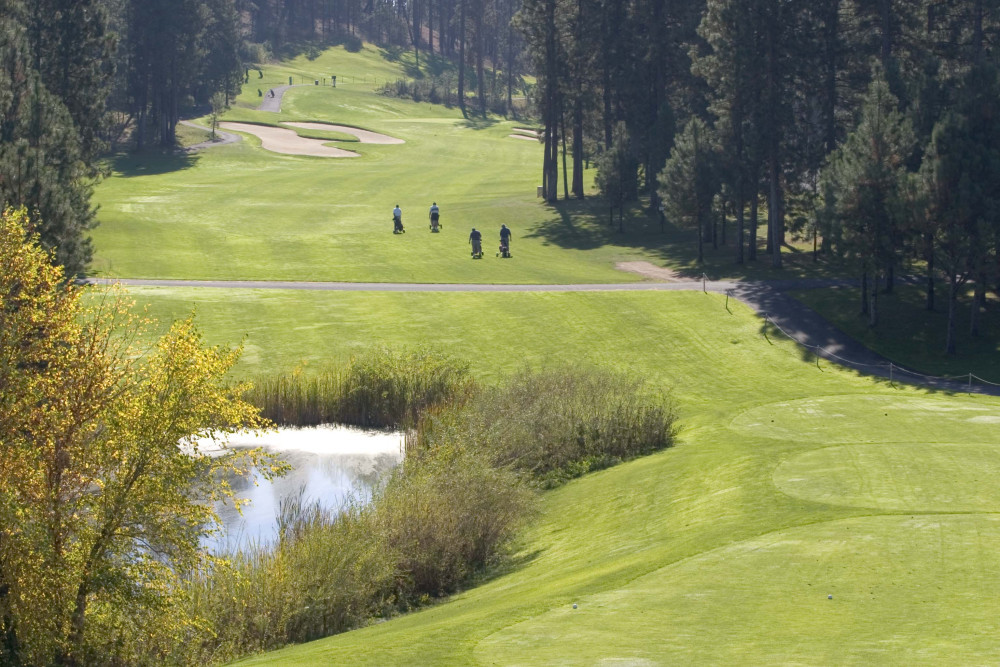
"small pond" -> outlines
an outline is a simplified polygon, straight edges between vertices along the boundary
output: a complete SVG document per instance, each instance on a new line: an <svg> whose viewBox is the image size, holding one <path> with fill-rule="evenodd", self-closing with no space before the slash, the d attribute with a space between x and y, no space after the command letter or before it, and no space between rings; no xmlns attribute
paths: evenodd
<svg viewBox="0 0 1000 667"><path fill-rule="evenodd" d="M275 432L234 434L228 441L230 448L236 451L258 447L277 454L292 467L285 476L268 482L257 475L257 487L250 478L235 477L229 481L237 495L250 501L242 507L242 517L231 504L217 504L216 508L225 531L208 542L211 548L238 547L253 543L266 543L275 541L277 524L276 517L282 500L302 494L304 502L317 501L327 508L336 509L349 497L362 500L367 499L374 484L397 465L403 458L403 433L369 430L336 425L302 428L282 428Z"/></svg>

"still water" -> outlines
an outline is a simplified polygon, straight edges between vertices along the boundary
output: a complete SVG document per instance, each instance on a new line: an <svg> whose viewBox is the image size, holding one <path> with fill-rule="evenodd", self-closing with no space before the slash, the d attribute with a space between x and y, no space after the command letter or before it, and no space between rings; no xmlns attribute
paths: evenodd
<svg viewBox="0 0 1000 667"><path fill-rule="evenodd" d="M237 495L250 501L242 507L242 516L230 505L215 505L225 530L207 543L214 550L254 543L266 543L275 541L277 525L276 517L281 500L297 496L301 493L305 502L318 501L326 508L337 509L348 499L367 500L374 484L397 465L403 458L403 435L397 432L375 431L337 425L303 428L286 428L264 434L244 433L232 435L228 441L230 449L237 450L259 447L278 455L293 468L284 476L268 482L255 474L257 485L249 478L237 477L229 481Z"/></svg>

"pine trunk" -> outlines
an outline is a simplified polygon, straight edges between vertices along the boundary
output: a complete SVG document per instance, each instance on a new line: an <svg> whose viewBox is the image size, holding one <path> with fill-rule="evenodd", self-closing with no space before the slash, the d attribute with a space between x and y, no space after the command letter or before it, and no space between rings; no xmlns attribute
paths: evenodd
<svg viewBox="0 0 1000 667"><path fill-rule="evenodd" d="M951 355L956 354L956 342L955 338L956 330L956 319L958 280L957 272L953 268L949 275L948 314L946 333L945 353Z"/></svg>
<svg viewBox="0 0 1000 667"><path fill-rule="evenodd" d="M743 198L742 185L742 179L738 178L735 206L736 206L736 220L737 222L735 252L735 264L744 264L744 244L745 228L744 209L745 203Z"/></svg>
<svg viewBox="0 0 1000 667"><path fill-rule="evenodd" d="M861 280L861 314L866 316L869 312L868 291L868 272L864 270Z"/></svg>
<svg viewBox="0 0 1000 667"><path fill-rule="evenodd" d="M564 192L564 199L569 199L569 186L567 166L566 132L565 113L563 107L563 97L560 95L560 107L559 116L561 129L560 133L562 153L562 161Z"/></svg>
<svg viewBox="0 0 1000 667"><path fill-rule="evenodd" d="M466 33L465 24L466 6L467 0L460 0L459 37L459 60L458 83L458 99L459 107L462 112L463 116L466 116L465 98L465 53Z"/></svg>
<svg viewBox="0 0 1000 667"><path fill-rule="evenodd" d="M759 213L759 197L756 189L750 199L750 214L749 235L747 243L747 253L749 261L755 261L757 258L758 217ZM770 233L767 240L770 244ZM755 184L758 180L754 178Z"/></svg>
<svg viewBox="0 0 1000 667"><path fill-rule="evenodd" d="M878 321L878 297L879 293L878 284L879 283L877 270L873 274L870 289L870 303L868 315L868 324L869 328L876 328Z"/></svg>
<svg viewBox="0 0 1000 667"><path fill-rule="evenodd" d="M837 148L836 117L839 38L839 0L827 0L827 9L824 24L824 98L823 102L824 130L824 144L828 154Z"/></svg>
<svg viewBox="0 0 1000 667"><path fill-rule="evenodd" d="M573 135L572 148L573 164L572 191L575 197L582 199L585 195L584 190L583 137L583 106L582 95L578 92L574 102L573 117Z"/></svg>
<svg viewBox="0 0 1000 667"><path fill-rule="evenodd" d="M925 256L927 269L926 276L926 302L925 307L927 311L935 311L935 288L934 265L934 238L933 233L927 232L924 237L925 243Z"/></svg>
<svg viewBox="0 0 1000 667"><path fill-rule="evenodd" d="M782 231L781 202L780 172L778 158L777 140L773 139L770 158L770 177L769 208L768 215L772 238L772 266L777 269L782 268L781 242L783 235Z"/></svg>
<svg viewBox="0 0 1000 667"><path fill-rule="evenodd" d="M483 8L480 6L476 12L475 27L476 36L475 40L476 62L477 92L479 99L479 111L481 116L485 118L487 111L485 91L484 57L483 20Z"/></svg>
<svg viewBox="0 0 1000 667"><path fill-rule="evenodd" d="M979 272L974 289L974 294L970 318L970 334L978 337L981 333L980 326L981 316L980 318L981 310L985 305L986 287L987 276L985 272Z"/></svg>

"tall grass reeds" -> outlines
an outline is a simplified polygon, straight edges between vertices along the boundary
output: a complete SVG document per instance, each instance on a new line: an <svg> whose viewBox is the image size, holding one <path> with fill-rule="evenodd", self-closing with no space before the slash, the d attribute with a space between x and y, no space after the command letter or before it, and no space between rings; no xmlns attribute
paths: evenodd
<svg viewBox="0 0 1000 667"><path fill-rule="evenodd" d="M350 358L343 368L312 375L296 372L290 375L257 378L245 398L260 408L264 416L280 425L306 426L332 422L375 428L401 428L414 424L420 414L432 408L458 399L472 391L473 381L467 364L427 350L396 352L381 347Z"/></svg>
<svg viewBox="0 0 1000 667"><path fill-rule="evenodd" d="M425 414L418 425L415 441L412 437L408 453L433 449L443 443L460 443L486 457L498 468L511 467L526 474L543 487L550 487L587 472L672 446L675 416L667 400L644 390L641 382L612 371L577 369L554 369L539 371L524 370L497 386L485 388L454 409Z"/></svg>

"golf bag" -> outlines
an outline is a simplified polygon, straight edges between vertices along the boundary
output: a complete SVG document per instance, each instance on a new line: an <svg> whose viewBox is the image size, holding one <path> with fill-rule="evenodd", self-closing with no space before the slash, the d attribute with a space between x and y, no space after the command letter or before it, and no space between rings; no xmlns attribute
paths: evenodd
<svg viewBox="0 0 1000 667"><path fill-rule="evenodd" d="M431 214L430 223L430 228L431 232L439 232L441 226L439 222L439 215L435 213L436 214Z"/></svg>
<svg viewBox="0 0 1000 667"><path fill-rule="evenodd" d="M483 255L481 241L479 240L472 240L472 257L475 259L480 259Z"/></svg>
<svg viewBox="0 0 1000 667"><path fill-rule="evenodd" d="M503 258L510 258L511 256L509 249L509 242L502 239L500 243L498 251L497 256Z"/></svg>
<svg viewBox="0 0 1000 667"><path fill-rule="evenodd" d="M400 217L394 217L393 220L394 224L394 228L393 233L396 234L405 233L402 222Z"/></svg>

